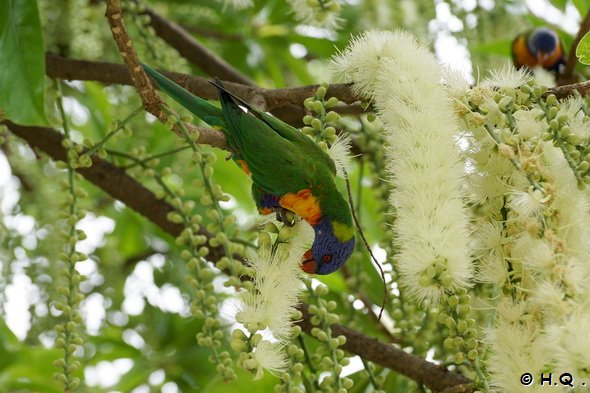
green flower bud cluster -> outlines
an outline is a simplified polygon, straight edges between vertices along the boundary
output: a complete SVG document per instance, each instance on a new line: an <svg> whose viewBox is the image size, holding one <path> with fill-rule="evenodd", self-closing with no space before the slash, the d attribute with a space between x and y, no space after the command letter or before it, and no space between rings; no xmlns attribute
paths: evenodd
<svg viewBox="0 0 590 393"><path fill-rule="evenodd" d="M83 144L86 149L83 154L79 157L79 161L84 164L83 166L90 166L92 163L91 157L95 154L97 154L99 158L104 159L107 157L107 152L104 146L113 136L119 134L126 138L132 137L132 131L128 124L133 118L144 111L143 107L139 107L126 118L123 120L115 120L111 122L108 133L98 142L94 144L87 138L83 139Z"/></svg>
<svg viewBox="0 0 590 393"><path fill-rule="evenodd" d="M185 279L193 291L190 310L194 317L205 320L201 331L197 335L197 344L210 348L212 353L211 358L220 374L226 380L235 379L235 373L231 368L232 358L219 351L226 336L218 318L218 307L222 300L221 295L214 290L213 280L218 273L209 266L208 258L212 248L223 246L225 256L216 261L217 268L236 271L240 274L245 268L239 263L226 255L244 255L244 246L230 241L226 229L235 224L235 217L224 217L218 202L228 199L219 186L212 181L213 165L217 158L212 152L204 152L190 139L189 146L194 147L192 159L189 165L197 166L203 178L193 180L193 186L201 191L200 203L207 208L203 215L195 213L196 201L184 200L185 190L181 185L172 185L168 179L178 177L172 167L164 167L159 169L161 157L176 153L187 148L186 146L152 156L146 156L145 146L134 147L124 157L134 162L126 168L138 168L137 174L154 180L162 189L155 194L162 199L167 199L174 209L167 214L168 221L185 226L175 240L176 245L180 248L180 258L185 261L189 274ZM229 285L240 285L239 275L230 275ZM203 225L214 236L208 237L203 234ZM178 124L182 124L177 117L173 117ZM231 269L237 263L238 268Z"/></svg>
<svg viewBox="0 0 590 393"><path fill-rule="evenodd" d="M456 364L462 364L467 361L473 365L481 355L479 346L478 333L476 327L476 321L469 317L471 309L470 303L472 299L465 288L459 288L456 293L446 296L445 301L446 310L439 313L437 318L438 322L446 327L446 337L442 343L446 353L453 356L452 361Z"/></svg>
<svg viewBox="0 0 590 393"><path fill-rule="evenodd" d="M329 17L333 14L337 14L340 10L340 4L338 0L307 0L307 6L314 10L310 13L317 23L321 23L325 21Z"/></svg>
<svg viewBox="0 0 590 393"><path fill-rule="evenodd" d="M122 3L122 10L131 15L134 24L139 34L140 39L139 43L147 49L147 52L153 61L160 63L164 60L163 55L166 49L166 45L163 45L151 24L151 19L150 15L146 13L146 6L141 2L127 1Z"/></svg>
<svg viewBox="0 0 590 393"><path fill-rule="evenodd" d="M214 289L213 280L217 274L206 262L206 258L209 253L209 248L207 244L207 237L199 233L201 219L199 215L190 216L177 212L172 212L171 218L181 218L181 222L190 222L176 239L176 243L184 248L180 253L180 257L184 260L190 273L186 278L188 285L194 290L190 308L191 314L197 318L204 320L202 329L196 336L197 344L211 349L212 353L210 360L216 364L216 368L220 375L227 381L235 379L235 371L231 368L232 360L227 352L218 353L225 337L225 333L218 318L218 307L222 300L219 295ZM227 264L228 258L224 256L217 262ZM181 202L181 211L190 208Z"/></svg>
<svg viewBox="0 0 590 393"><path fill-rule="evenodd" d="M314 96L307 98L304 102L304 106L310 112L303 119L304 126L302 132L314 138L316 142L321 147L325 149L337 140L336 129L335 127L338 123L340 116L337 112L328 110L338 105L338 98L332 97L326 100L325 96L329 85L324 83L318 87Z"/></svg>
<svg viewBox="0 0 590 393"><path fill-rule="evenodd" d="M447 271L447 262L446 258L441 257L437 257L432 263L429 267L422 271L419 280L420 285L424 287L434 286L441 286L445 289L452 289L453 284L454 284L452 275Z"/></svg>
<svg viewBox="0 0 590 393"><path fill-rule="evenodd" d="M180 72L189 72L188 62L182 57L179 57L177 52L163 41L153 28L151 17L147 12L147 6L141 1L126 1L122 3L122 8L126 18L130 15L133 23L130 25L136 29L139 36L138 40L133 42L135 49L139 52L140 58L148 58L152 62L159 64L161 67L170 69L175 67ZM182 10L175 10L185 18L187 17L187 10L194 12L192 7L177 7ZM202 7L198 7L206 12L211 12L210 8ZM195 12L195 18L202 18L202 14Z"/></svg>
<svg viewBox="0 0 590 393"><path fill-rule="evenodd" d="M590 182L590 141L574 133L571 128L571 120L568 114L562 113L561 105L554 94L549 94L545 99L543 104L543 97L535 97L536 101L543 110L546 120L549 125L546 131L542 136L543 141L552 141L553 145L560 148L568 164L576 177L579 189L584 189Z"/></svg>
<svg viewBox="0 0 590 393"><path fill-rule="evenodd" d="M401 339L401 345L413 347L416 354L423 356L431 347L431 343L437 340L437 336L440 332L435 323L432 322L432 315L436 312L432 309L426 309L418 304L402 296L403 292L399 295L392 297L389 305L388 310L394 322L394 334Z"/></svg>
<svg viewBox="0 0 590 393"><path fill-rule="evenodd" d="M280 382L275 386L274 391L277 393L303 393L311 390L306 386L309 386L309 377L305 372L305 364L306 358L304 349L294 343L292 343L286 346L286 351L289 364L288 368L284 373L280 375ZM301 335L301 327L296 324L293 328L292 338L294 339L298 338L300 343L303 338ZM293 318L298 320L302 317L300 313ZM302 388L302 384L307 387L304 389Z"/></svg>
<svg viewBox="0 0 590 393"><path fill-rule="evenodd" d="M225 257L217 262L217 268L224 270L228 270L230 274L228 280L223 284L226 286L240 286L240 278L247 270L245 266L233 257L234 255L243 256L244 252L243 245L234 243L228 240L234 236L236 231L234 227L235 221L235 217L226 217L219 203L229 201L229 195L225 194L219 185L214 183L213 178L214 170L213 166L217 158L213 152L203 152L201 148L196 144L189 134L184 124L175 114L169 113L176 121L186 141L193 151L193 155L191 165L197 165L203 178L196 179L193 184L195 187L204 191L201 196L200 203L206 207L205 214L209 220L206 226L207 231L216 235L208 240L209 247L223 247Z"/></svg>
<svg viewBox="0 0 590 393"><path fill-rule="evenodd" d="M193 180L193 186L201 191L200 204L206 207L204 215L193 213L196 203L192 201L183 201L184 190L180 189L173 191L167 186L161 177L174 175L172 168L165 168L159 173L153 173L157 181L162 187L175 210L168 214L168 219L185 227L176 239L176 244L183 249L179 254L186 262L190 274L185 278L194 291L190 309L193 316L204 320L202 331L197 334L197 343L212 350L211 361L217 364L216 369L225 380L235 379L235 371L231 368L232 358L225 352L218 353L225 335L218 317L218 307L222 300L219 293L214 290L213 281L217 273L207 263L212 248L223 247L224 256L215 262L217 268L230 272L228 280L223 284L227 286L241 286L240 276L248 269L231 256L244 254L244 246L230 241L231 229L235 223L235 218L231 216L226 217L219 203L228 199L219 185L213 182L214 164L217 157L211 152L204 152L189 136L185 126L175 115L175 120L193 151L191 166L197 166L202 178ZM211 233L211 238L200 233L207 217L206 230Z"/></svg>
<svg viewBox="0 0 590 393"><path fill-rule="evenodd" d="M268 246L272 245L273 248L275 248L281 244L286 244L290 242L293 238L293 230L288 226L274 221L270 221L265 224L263 228L259 233L258 245L263 246ZM290 212L285 213L288 220L295 220L296 216Z"/></svg>
<svg viewBox="0 0 590 393"><path fill-rule="evenodd" d="M314 291L308 284L309 300L308 302L309 306L308 310L311 315L311 323L314 327L311 330L310 334L320 342L315 351L310 357L317 374L316 377L321 373L327 372L329 374L323 378L319 385L322 392L329 392L346 393L353 385L353 381L348 378L339 378L343 367L349 364L349 358L345 356L345 352L339 348L346 343L346 337L341 335L334 338L330 325L335 324L340 322L340 317L335 312L338 306L337 302L333 300L326 300L329 291L327 287L323 285L317 286Z"/></svg>
<svg viewBox="0 0 590 393"><path fill-rule="evenodd" d="M353 329L358 326L359 322L358 313L354 306L354 302L351 302L349 298L350 294L358 294L363 293L363 287L365 287L371 283L371 279L368 273L362 270L362 265L365 261L363 253L358 248L351 256L347 264L351 273L345 274L345 280L348 290L347 292L342 292L340 296L340 303L348 308L348 312L344 313L343 317L346 318L344 324Z"/></svg>
<svg viewBox="0 0 590 393"><path fill-rule="evenodd" d="M61 113L65 137L62 142L62 146L66 149L66 162L57 166L67 170L67 180L58 182L65 199L60 203L61 215L59 234L63 241L63 250L60 255L60 259L62 266L58 271L56 292L58 296L53 305L61 314L62 321L54 327L56 334L55 347L63 350L64 356L54 361L54 365L61 370L54 374L54 378L63 383L65 391L72 391L78 388L80 384L80 379L74 376L80 368L80 363L73 359L75 351L85 342L80 333L83 321L79 311L80 302L84 299L84 295L79 291L79 285L82 280L81 276L75 268L77 262L89 259L86 255L75 250L77 242L86 238L86 234L81 230L76 229L77 222L86 216L86 212L78 208L78 199L87 197L86 191L76 186L81 177L74 170L81 166L90 166L91 164L86 165L84 158L91 159L87 156L78 154L83 151L83 147L71 142L69 128L63 105L60 85L58 85L57 105Z"/></svg>
<svg viewBox="0 0 590 393"><path fill-rule="evenodd" d="M484 146L489 142L485 140L491 137L494 142L494 149L501 156L509 161L515 169L523 173L533 189L546 193L543 185L546 181L536 156L533 154L539 141L538 137L533 138L529 135L520 134L519 126L514 113L534 114L531 110L537 107L535 101L545 92L544 88L538 87L531 84L524 84L518 88L504 87L494 91L489 87L474 87L467 95L467 101L465 105L470 110L462 115L465 123L473 132L476 139ZM533 128L539 127L533 124ZM487 162L488 158L482 159ZM473 157L478 161L478 157Z"/></svg>
<svg viewBox="0 0 590 393"><path fill-rule="evenodd" d="M232 339L230 344L232 349L238 353L237 366L246 370L251 371L257 369L258 365L253 355L252 351L258 344L262 340L262 336L258 333L252 334L249 336L240 329L234 329L231 335Z"/></svg>
<svg viewBox="0 0 590 393"><path fill-rule="evenodd" d="M74 1L63 3L59 13L46 12L56 4L50 0L39 0L39 5L40 11L43 16L45 37L44 40L47 49L54 51L60 48L66 48L68 55L74 58L97 58L104 54L105 49L104 47L107 37L105 30L98 26L96 22L96 14L88 9L88 1Z"/></svg>
<svg viewBox="0 0 590 393"><path fill-rule="evenodd" d="M219 351L222 344L222 340L225 336L224 332L221 328L221 323L219 319L211 317L207 317L204 321L203 330L196 335L197 342L199 346L210 348L212 353L209 357L209 361L216 364L216 370L225 382L236 379L236 375L234 370L232 367L233 361L229 352L227 351Z"/></svg>
<svg viewBox="0 0 590 393"><path fill-rule="evenodd" d="M85 153L85 149L83 145L76 144L69 139L62 139L62 145L66 150L66 157L67 163L65 164L59 162L55 165L60 169L65 169L69 167L73 169L82 168L87 168L92 166L92 160L89 155Z"/></svg>

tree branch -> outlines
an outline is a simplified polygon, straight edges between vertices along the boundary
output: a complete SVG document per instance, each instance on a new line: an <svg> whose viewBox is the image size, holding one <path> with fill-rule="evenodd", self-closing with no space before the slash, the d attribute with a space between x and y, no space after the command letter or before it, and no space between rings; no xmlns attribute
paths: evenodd
<svg viewBox="0 0 590 393"><path fill-rule="evenodd" d="M126 66L127 75L135 86L145 109L157 118L165 125L168 121L168 115L162 109L164 102L156 92L150 80L142 68L138 57L133 47L132 42L128 35L122 16L120 5L120 0L107 0L107 7L106 16L110 26L113 37L118 47ZM208 140L208 142L201 142L229 150L225 137L222 133L207 128L197 127L191 124L185 124L190 133L195 135L197 130L200 138ZM175 123L171 129L178 135L183 137L183 133ZM121 76L125 73L120 72Z"/></svg>
<svg viewBox="0 0 590 393"><path fill-rule="evenodd" d="M246 85L253 85L253 82L224 60L216 55L200 43L185 30L180 26L157 13L155 11L136 0L133 1L137 4L141 4L141 13L150 16L150 23L157 35L178 51L181 55L207 74L211 76L216 76L223 80L240 83Z"/></svg>
<svg viewBox="0 0 590 393"><path fill-rule="evenodd" d="M545 95L551 94L555 94L558 99L564 99L574 95L574 94L578 93L582 96L586 96L590 91L590 81L583 82L572 84L554 87L555 88L548 89Z"/></svg>
<svg viewBox="0 0 590 393"><path fill-rule="evenodd" d="M161 107L163 102L156 92L141 65L137 54L133 48L132 41L128 35L123 19L119 0L107 0L106 16L109 23L113 38L117 45L120 53L131 75L131 79L139 94L146 110L154 115L164 123L167 123L167 115L162 112Z"/></svg>
<svg viewBox="0 0 590 393"><path fill-rule="evenodd" d="M390 344L384 343L338 324L332 324L331 328L334 335L343 335L348 339L343 349L413 379L435 391L442 391L450 387L461 385L469 386L467 390L460 390L467 393L474 391L470 386L471 381L463 376L397 348ZM78 168L77 171L88 180L116 199L122 202L157 225L171 235L178 236L185 227L168 221L167 214L175 209L166 202L158 199L152 192L130 176L122 169L94 155L92 167L86 168ZM11 132L25 140L32 147L41 150L56 160L65 160L66 152L62 145L63 135L52 128L23 126L5 120L0 124L5 124ZM311 317L305 305L302 305L303 320L298 323L309 334L312 328ZM223 247L210 247L210 259L219 260L224 254ZM202 234L210 238L211 234L201 229Z"/></svg>
<svg viewBox="0 0 590 393"><path fill-rule="evenodd" d="M331 324L332 336L344 335L347 339L342 348L350 353L357 354L363 358L395 371L412 379L436 392L441 392L448 388L460 385L468 386L466 393L474 391L471 385L472 381L460 374L448 370L443 367L427 361L415 355L406 352L392 345L381 342L376 339L368 337L358 332L338 324ZM311 334L311 330L314 326L311 322L311 315L304 304L301 308L303 319L298 323L306 333Z"/></svg>
<svg viewBox="0 0 590 393"><path fill-rule="evenodd" d="M70 80L77 80L96 81L106 84L114 84L133 85L128 71L124 65L114 63L79 60L62 57L49 51L46 55L46 72L49 77ZM305 99L313 95L319 86L318 84L296 87L272 89L261 88L232 82L224 82L227 88L246 101L255 104L254 97L261 97L265 104L265 108L261 108L269 111L292 104L302 107ZM208 79L191 75L160 70L165 75L193 93L205 99L214 100L218 98L215 88L209 83ZM352 103L359 100L352 92L350 83L344 84L331 84L328 89L327 96L335 96L345 103Z"/></svg>

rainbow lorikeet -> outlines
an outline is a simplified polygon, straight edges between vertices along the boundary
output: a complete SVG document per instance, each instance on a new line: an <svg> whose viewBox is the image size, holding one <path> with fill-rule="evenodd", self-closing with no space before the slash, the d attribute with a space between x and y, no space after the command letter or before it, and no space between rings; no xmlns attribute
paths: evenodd
<svg viewBox="0 0 590 393"><path fill-rule="evenodd" d="M561 73L565 65L565 52L562 44L556 32L543 26L534 30L519 35L512 41L512 56L514 64L517 68L527 67L531 68L540 66L549 71L557 73Z"/></svg>
<svg viewBox="0 0 590 393"><path fill-rule="evenodd" d="M260 214L276 212L291 211L306 220L314 228L315 236L312 248L304 254L300 266L306 273L327 274L334 272L348 260L354 248L355 241L350 207L335 185L336 170L334 162L318 145L300 131L267 113L257 110L225 89L220 81L210 82L217 88L221 109L203 99L194 95L148 66L144 65L146 72L153 77L163 91L206 123L223 131L233 152L232 158L253 179L252 192Z"/></svg>

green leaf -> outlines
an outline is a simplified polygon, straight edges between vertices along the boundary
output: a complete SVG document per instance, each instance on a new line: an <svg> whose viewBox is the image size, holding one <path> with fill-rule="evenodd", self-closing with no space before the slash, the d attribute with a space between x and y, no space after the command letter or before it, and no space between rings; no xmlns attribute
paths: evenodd
<svg viewBox="0 0 590 393"><path fill-rule="evenodd" d="M590 64L590 32L586 33L579 43L576 49L576 55L581 63L586 64Z"/></svg>
<svg viewBox="0 0 590 393"><path fill-rule="evenodd" d="M45 69L43 44L40 21L35 0L2 0L0 4L0 71L0 84L3 92L0 96L0 111L5 112L5 116L16 123L27 125L43 125L47 124L44 107L44 73Z"/></svg>
<svg viewBox="0 0 590 393"><path fill-rule="evenodd" d="M567 0L552 0L551 2L554 6L562 11L565 11L566 6L568 2Z"/></svg>
<svg viewBox="0 0 590 393"><path fill-rule="evenodd" d="M576 8L580 14L580 15L584 15L587 13L588 9L588 1L586 0L573 0L573 3Z"/></svg>

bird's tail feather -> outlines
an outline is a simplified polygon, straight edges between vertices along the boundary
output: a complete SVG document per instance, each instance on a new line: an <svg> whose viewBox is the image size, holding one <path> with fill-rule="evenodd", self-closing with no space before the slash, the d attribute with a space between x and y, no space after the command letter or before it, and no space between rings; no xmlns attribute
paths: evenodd
<svg viewBox="0 0 590 393"><path fill-rule="evenodd" d="M198 96L194 95L157 71L149 66L142 63L142 66L148 75L150 75L157 83L160 89L195 115L213 127L219 127L225 130L226 126L221 109Z"/></svg>

